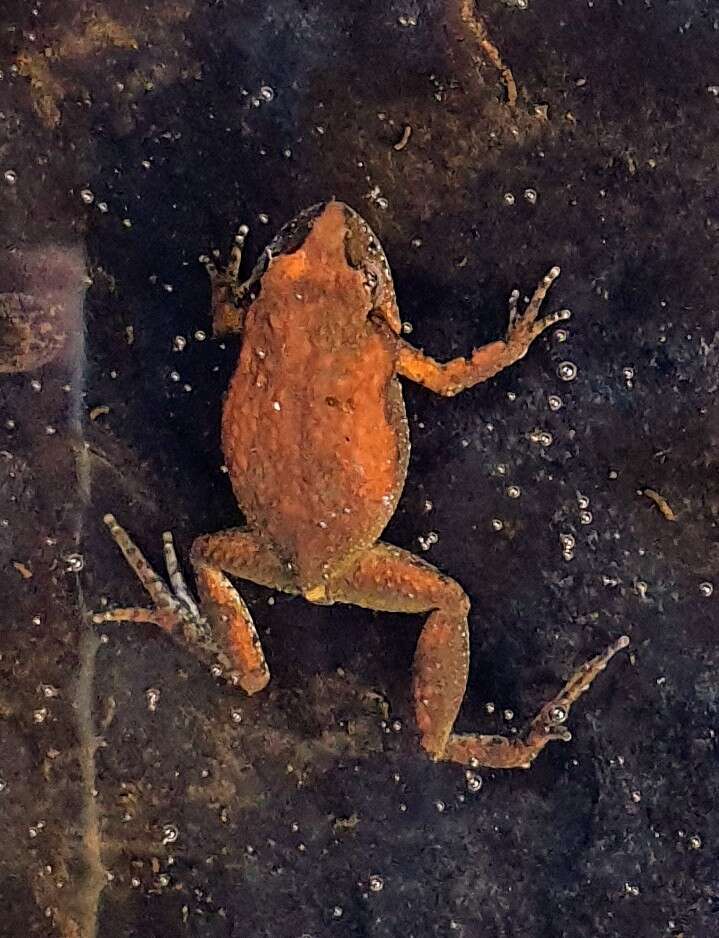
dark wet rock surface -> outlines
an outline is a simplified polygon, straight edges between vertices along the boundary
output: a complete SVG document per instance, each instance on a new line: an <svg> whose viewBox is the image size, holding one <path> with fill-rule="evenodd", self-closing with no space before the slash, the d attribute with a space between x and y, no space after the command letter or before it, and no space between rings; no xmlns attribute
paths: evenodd
<svg viewBox="0 0 719 938"><path fill-rule="evenodd" d="M188 3L8 4L3 17L0 160L0 293L62 296L70 338L45 366L0 375L0 672L0 935L59 936L446 936L606 938L712 935L717 924L717 569L717 199L719 108L716 10L710 3L531 2L528 10L492 2L477 7L520 89L516 110L451 5L437 3ZM209 331L209 289L198 255L228 248L238 223L249 223L251 259L296 211L334 194L362 212L383 241L412 341L442 359L502 335L511 288L527 292L553 263L563 268L550 302L573 309L570 323L538 340L521 364L449 402L405 383L413 446L408 484L386 539L420 553L462 583L472 601L472 676L458 727L503 732L523 725L579 662L625 631L633 641L571 715L572 743L549 747L529 773L485 773L476 793L459 767L430 764L419 751L409 700L410 662L421 619L310 604L243 583L274 677L267 691L249 700L223 686L151 626L108 627L100 644L87 618L104 597L121 604L142 601L141 591L100 521L112 509L159 566L162 530L172 527L184 559L194 536L239 522L219 450L219 405L238 347L196 337ZM16 259L69 250L61 286ZM640 489L660 492L677 516L671 522ZM83 326L74 312L85 289Z"/></svg>

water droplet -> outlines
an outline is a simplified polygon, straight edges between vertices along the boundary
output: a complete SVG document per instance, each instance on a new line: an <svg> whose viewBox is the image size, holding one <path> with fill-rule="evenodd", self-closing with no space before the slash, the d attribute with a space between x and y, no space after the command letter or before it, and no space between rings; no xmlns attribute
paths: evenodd
<svg viewBox="0 0 719 938"><path fill-rule="evenodd" d="M501 519L495 519L492 519L491 524L493 530L498 532L502 530L504 526L504 524Z"/></svg>
<svg viewBox="0 0 719 938"><path fill-rule="evenodd" d="M714 589L712 582L705 581L699 585L699 589L702 595L706 597L710 597L713 593Z"/></svg>
<svg viewBox="0 0 719 938"><path fill-rule="evenodd" d="M689 845L691 849L697 850L702 847L702 840L700 836L696 835L692 835L689 839Z"/></svg>
<svg viewBox="0 0 719 938"><path fill-rule="evenodd" d="M534 205L537 201L538 195L537 190L530 188L525 189L523 194L524 198L528 203Z"/></svg>
<svg viewBox="0 0 719 938"><path fill-rule="evenodd" d="M549 395L547 400L550 410L554 411L558 411L563 405L563 401L559 396L555 395Z"/></svg>
<svg viewBox="0 0 719 938"><path fill-rule="evenodd" d="M7 184L12 185L16 183L17 179L17 175L15 171L11 170L6 170L4 173L4 179Z"/></svg>
<svg viewBox="0 0 719 938"><path fill-rule="evenodd" d="M560 363L557 369L557 373L560 379L567 382L572 381L576 378L578 369L575 363L569 361L565 361Z"/></svg>
<svg viewBox="0 0 719 938"><path fill-rule="evenodd" d="M593 517L591 511L584 510L579 512L579 517L580 523L584 525L588 525L592 523Z"/></svg>
<svg viewBox="0 0 719 938"><path fill-rule="evenodd" d="M273 88L267 85L263 85L260 89L259 94L261 99L266 102L270 102L274 99L275 95Z"/></svg>
<svg viewBox="0 0 719 938"><path fill-rule="evenodd" d="M412 323L408 322L403 322L402 325L402 332L405 334L409 334L413 331L413 327Z"/></svg>
<svg viewBox="0 0 719 938"><path fill-rule="evenodd" d="M503 201L505 205L511 206L515 204L515 198L514 194L510 192L506 192L503 196Z"/></svg>
<svg viewBox="0 0 719 938"><path fill-rule="evenodd" d="M565 328L559 328L553 333L554 338L557 343L562 343L566 342L569 336L569 331Z"/></svg>
<svg viewBox="0 0 719 938"><path fill-rule="evenodd" d="M371 874L368 880L369 888L371 892L377 893L383 890L384 886L384 882L381 876L375 874Z"/></svg>
<svg viewBox="0 0 719 938"><path fill-rule="evenodd" d="M93 192L89 189L83 189L80 193L81 200L86 204L89 205L93 203L95 197Z"/></svg>
<svg viewBox="0 0 719 938"><path fill-rule="evenodd" d="M510 484L512 485L507 486L506 491L507 496L515 499L521 497L521 490L519 486L515 484Z"/></svg>

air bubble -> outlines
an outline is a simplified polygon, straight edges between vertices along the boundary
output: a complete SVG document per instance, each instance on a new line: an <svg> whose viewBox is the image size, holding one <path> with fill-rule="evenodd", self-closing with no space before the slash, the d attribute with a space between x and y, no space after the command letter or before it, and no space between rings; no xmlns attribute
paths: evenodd
<svg viewBox="0 0 719 938"><path fill-rule="evenodd" d="M506 487L506 492L507 496L514 499L521 497L521 489L517 484L512 484Z"/></svg>
<svg viewBox="0 0 719 938"><path fill-rule="evenodd" d="M570 361L565 361L560 363L557 369L557 373L560 379L566 382L572 381L576 378L578 370L576 364Z"/></svg>
<svg viewBox="0 0 719 938"><path fill-rule="evenodd" d="M4 173L4 178L5 182L9 185L14 185L17 180L17 175L15 171L11 170L6 170Z"/></svg>
<svg viewBox="0 0 719 938"><path fill-rule="evenodd" d="M275 93L273 88L267 85L263 85L260 89L259 94L260 98L264 101L269 102L273 100L275 96Z"/></svg>
<svg viewBox="0 0 719 938"><path fill-rule="evenodd" d="M165 824L163 827L163 837L162 842L164 845L176 842L179 836L179 829L173 824Z"/></svg>
<svg viewBox="0 0 719 938"><path fill-rule="evenodd" d="M482 787L482 779L473 773L468 771L466 774L466 786L468 791L472 793L476 793L480 791Z"/></svg>
<svg viewBox="0 0 719 938"><path fill-rule="evenodd" d="M513 206L515 203L515 198L514 194L510 192L506 192L503 196L503 201L505 205L509 206Z"/></svg>
<svg viewBox="0 0 719 938"><path fill-rule="evenodd" d="M704 581L699 586L699 590L703 596L708 598L713 594L714 588L712 582Z"/></svg>
<svg viewBox="0 0 719 938"><path fill-rule="evenodd" d="M381 876L375 874L371 874L368 880L369 888L371 892L377 893L383 890L384 886L384 882Z"/></svg>
<svg viewBox="0 0 719 938"><path fill-rule="evenodd" d="M66 572L77 573L81 571L84 567L84 558L82 554L78 553L71 553L64 557L66 565Z"/></svg>
<svg viewBox="0 0 719 938"><path fill-rule="evenodd" d="M582 510L584 511L580 511L579 516L580 523L584 525L588 525L592 523L593 517L591 512L587 510Z"/></svg>
<svg viewBox="0 0 719 938"><path fill-rule="evenodd" d="M524 189L523 197L528 203L533 205L537 203L538 194L536 190L531 188Z"/></svg>
<svg viewBox="0 0 719 938"><path fill-rule="evenodd" d="M563 401L559 396L555 395L550 395L547 400L550 410L554 411L558 411L563 405Z"/></svg>
<svg viewBox="0 0 719 938"><path fill-rule="evenodd" d="M89 189L83 189L80 193L80 197L83 202L88 205L92 204L95 197L93 192Z"/></svg>

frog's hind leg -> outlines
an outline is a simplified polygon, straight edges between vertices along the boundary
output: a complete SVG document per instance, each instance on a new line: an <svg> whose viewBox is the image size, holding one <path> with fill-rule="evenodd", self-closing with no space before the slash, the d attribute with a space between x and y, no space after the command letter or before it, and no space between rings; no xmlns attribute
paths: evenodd
<svg viewBox="0 0 719 938"><path fill-rule="evenodd" d="M237 528L199 537L193 542L191 557L203 610L211 619L216 637L232 660L239 675L239 683L247 693L254 693L264 688L269 680L269 671L251 615L240 595L225 574L248 580L261 585L291 593L295 591L288 569L261 535L251 530Z"/></svg>
<svg viewBox="0 0 719 938"><path fill-rule="evenodd" d="M345 602L381 611L417 613L430 612L419 638L413 666L413 689L416 717L423 747L434 759L499 768L528 767L549 741L572 738L563 725L573 703L581 696L618 650L629 642L624 636L602 654L582 665L556 697L541 708L523 740L491 735L459 735L451 732L466 689L469 662L468 599L459 585L422 560L403 550L380 543L357 556L352 565L328 584L328 595L332 601Z"/></svg>
<svg viewBox="0 0 719 938"><path fill-rule="evenodd" d="M272 576L282 571L282 565L253 532L240 530L198 539L193 546L193 556L201 602L199 609L181 575L170 533L163 534L164 552L171 589L149 564L128 534L110 514L104 518L113 537L154 603L154 607L110 609L94 615L94 622L144 622L156 624L207 664L217 676L222 675L251 694L261 690L269 681L269 673L250 613L239 594L221 571L205 561L206 545L219 537L226 559L235 558L230 568L243 570L237 575L273 586L280 580Z"/></svg>

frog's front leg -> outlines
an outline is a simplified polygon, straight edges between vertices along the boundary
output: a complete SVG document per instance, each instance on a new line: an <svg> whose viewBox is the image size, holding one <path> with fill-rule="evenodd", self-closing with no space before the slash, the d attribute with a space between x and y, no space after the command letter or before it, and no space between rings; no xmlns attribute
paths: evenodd
<svg viewBox="0 0 719 938"><path fill-rule="evenodd" d="M448 396L454 395L490 378L523 357L534 340L545 330L558 322L569 318L570 313L566 308L540 318L539 311L547 292L560 273L559 267L553 267L540 282L524 312L518 313L519 291L513 290L509 303L509 326L505 340L496 341L473 351L470 358L457 358L445 363L440 363L404 341L400 343L397 369L399 374L427 387L434 392Z"/></svg>
<svg viewBox="0 0 719 938"><path fill-rule="evenodd" d="M191 557L195 571L200 601L200 609L191 596L178 567L171 536L164 534L164 552L172 590L152 568L127 533L110 514L104 519L123 554L154 602L154 608L120 608L97 613L93 618L96 623L112 621L148 622L156 624L211 667L214 673L221 674L251 694L263 689L269 680L269 673L252 618L244 602L222 570L261 584L281 589L291 589L284 566L260 536L249 530L236 529L197 538L193 545Z"/></svg>
<svg viewBox="0 0 719 938"><path fill-rule="evenodd" d="M206 255L201 256L200 260L204 265L210 278L212 294L211 301L213 324L213 334L217 336L243 332L245 309L241 301L254 280L253 276L242 284L239 280L244 243L249 232L247 225L241 225L237 231L230 254L230 260L225 270L219 270L212 259Z"/></svg>
<svg viewBox="0 0 719 938"><path fill-rule="evenodd" d="M423 747L434 759L499 768L527 768L550 741L571 739L570 734L563 725L574 702L586 691L614 654L629 642L624 636L602 654L582 665L556 697L542 707L523 738L516 739L493 735L461 735L451 732L466 689L469 661L468 598L459 585L422 560L403 550L380 543L357 556L350 567L330 582L326 591L332 601L345 602L381 611L417 613L430 612L419 639L413 665L413 687L416 717Z"/></svg>

